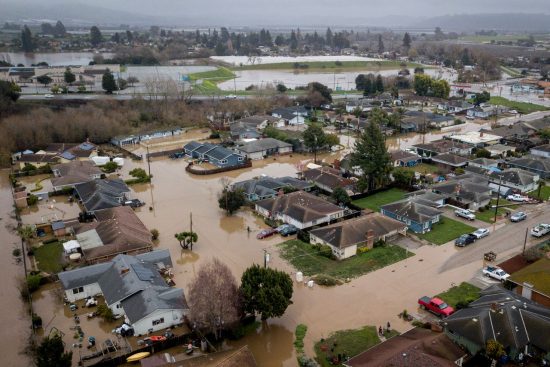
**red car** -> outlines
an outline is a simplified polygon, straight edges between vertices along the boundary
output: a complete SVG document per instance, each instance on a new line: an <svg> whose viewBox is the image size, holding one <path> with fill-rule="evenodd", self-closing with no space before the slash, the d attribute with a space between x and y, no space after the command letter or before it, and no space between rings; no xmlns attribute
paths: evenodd
<svg viewBox="0 0 550 367"><path fill-rule="evenodd" d="M432 298L425 296L418 300L420 307L429 311L439 316L445 317L450 315L455 312L454 308L448 305L442 300L436 297Z"/></svg>
<svg viewBox="0 0 550 367"><path fill-rule="evenodd" d="M261 231L257 234L257 239L263 239L271 236L278 232L275 230L277 229L269 228L270 229L265 229Z"/></svg>

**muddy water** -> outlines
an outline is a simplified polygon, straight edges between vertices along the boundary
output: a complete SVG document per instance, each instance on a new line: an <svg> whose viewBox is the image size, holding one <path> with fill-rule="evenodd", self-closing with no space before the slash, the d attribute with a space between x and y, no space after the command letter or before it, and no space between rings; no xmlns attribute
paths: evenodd
<svg viewBox="0 0 550 367"><path fill-rule="evenodd" d="M24 271L22 263L17 265L11 251L15 248L20 248L20 240L12 229L16 226L16 222L13 218L13 203L8 175L9 172L4 170L0 174L0 237L2 241L0 248L0 275L2 280L0 284L0 303L2 311L0 315L0 342L2 353L2 366L22 366L29 365L28 357L20 353L26 344L27 338L30 334L30 322L26 305L20 299L17 280L24 277Z"/></svg>
<svg viewBox="0 0 550 367"><path fill-rule="evenodd" d="M38 204L31 207L21 209L21 219L24 224L29 224L46 223L53 220L70 219L77 218L80 211L79 205L75 202L70 202L68 196L55 196L45 200L39 201Z"/></svg>

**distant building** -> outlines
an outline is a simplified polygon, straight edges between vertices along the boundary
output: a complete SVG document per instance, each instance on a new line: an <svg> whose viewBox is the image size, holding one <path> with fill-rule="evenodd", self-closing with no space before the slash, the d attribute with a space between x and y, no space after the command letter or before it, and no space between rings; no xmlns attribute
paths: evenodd
<svg viewBox="0 0 550 367"><path fill-rule="evenodd" d="M444 154L439 154L431 158L432 162L437 165L438 168L445 172L450 172L455 170L458 168L465 168L468 164L468 159L461 156L450 153Z"/></svg>
<svg viewBox="0 0 550 367"><path fill-rule="evenodd" d="M221 168L237 166L241 165L245 163L245 156L234 152L220 145L206 143L202 143L195 141L191 141L184 146L184 150L187 155L192 158L207 161L216 166Z"/></svg>
<svg viewBox="0 0 550 367"><path fill-rule="evenodd" d="M446 135L445 138L454 141L466 144L476 148L482 148L489 145L497 144L501 141L501 136L485 133L483 131L477 132L471 131L463 133L460 134Z"/></svg>
<svg viewBox="0 0 550 367"><path fill-rule="evenodd" d="M339 171L330 167L323 167L315 169L311 169L301 172L301 177L305 180L313 184L325 192L332 193L335 189L340 188L344 189L349 195L354 195L357 190L355 186L355 181L349 178L342 177Z"/></svg>
<svg viewBox="0 0 550 367"><path fill-rule="evenodd" d="M546 158L550 158L550 144L545 144L547 145L536 146L538 147L531 148L530 153L534 156L542 157Z"/></svg>
<svg viewBox="0 0 550 367"><path fill-rule="evenodd" d="M137 134L116 136L111 139L111 144L122 147L123 145L138 144L142 141L147 141L152 139L165 138L173 136L181 135L185 132L183 128L179 127L174 127L174 128L162 130L156 130Z"/></svg>
<svg viewBox="0 0 550 367"><path fill-rule="evenodd" d="M472 146L467 144L451 140L441 139L443 140L438 140L428 143L424 143L413 145L413 147L420 156L424 159L428 159L439 154L451 153L463 156L466 156L472 154L473 148Z"/></svg>
<svg viewBox="0 0 550 367"><path fill-rule="evenodd" d="M540 156L532 155L528 155L520 158L514 159L506 162L510 167L516 167L539 175L541 179L546 179L550 178L550 159Z"/></svg>
<svg viewBox="0 0 550 367"><path fill-rule="evenodd" d="M314 185L306 181L290 177L271 178L262 176L257 178L233 183L231 186L234 189L242 190L248 200L253 202L255 201L273 198L280 194L284 193L284 189L310 191L314 186Z"/></svg>
<svg viewBox="0 0 550 367"><path fill-rule="evenodd" d="M250 159L254 160L258 160L263 159L269 156L276 155L281 155L288 154L292 153L293 149L293 145L276 139L270 138L264 138L258 140L252 141L236 147L235 150L240 154Z"/></svg>
<svg viewBox="0 0 550 367"><path fill-rule="evenodd" d="M51 180L54 191L58 191L67 188L74 188L76 185L88 182L92 180L99 179L103 173L92 161L81 161L77 160L69 163L58 164L52 167L52 169L54 176Z"/></svg>
<svg viewBox="0 0 550 367"><path fill-rule="evenodd" d="M301 106L294 106L296 107L277 108L272 111L272 116L275 117L280 118L284 120L286 124L291 125L300 125L305 123L305 119L309 113L305 107Z"/></svg>
<svg viewBox="0 0 550 367"><path fill-rule="evenodd" d="M406 151L399 150L390 153L394 168L395 167L413 167L421 162L421 158L418 154Z"/></svg>

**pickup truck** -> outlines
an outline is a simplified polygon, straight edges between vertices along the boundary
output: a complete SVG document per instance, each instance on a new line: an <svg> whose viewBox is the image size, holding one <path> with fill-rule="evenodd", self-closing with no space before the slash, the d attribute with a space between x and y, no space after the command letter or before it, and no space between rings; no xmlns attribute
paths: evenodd
<svg viewBox="0 0 550 367"><path fill-rule="evenodd" d="M444 317L451 315L455 311L452 307L448 305L441 299L436 297L432 298L425 296L419 299L418 302L421 308L429 311L439 316Z"/></svg>
<svg viewBox="0 0 550 367"><path fill-rule="evenodd" d="M532 236L537 237L541 237L545 235L550 232L550 226L549 224L541 223L532 228L531 233Z"/></svg>
<svg viewBox="0 0 550 367"><path fill-rule="evenodd" d="M519 202L527 202L530 200L529 197L527 197L517 194L511 194L513 195L508 195L506 199L510 201Z"/></svg>
<svg viewBox="0 0 550 367"><path fill-rule="evenodd" d="M483 275L496 279L496 280L505 281L510 275L503 270L497 267L487 266L487 267L483 268L482 273L483 271Z"/></svg>
<svg viewBox="0 0 550 367"><path fill-rule="evenodd" d="M454 211L454 212L457 217L461 217L472 221L476 219L475 215L473 213L468 210L464 209L458 209Z"/></svg>

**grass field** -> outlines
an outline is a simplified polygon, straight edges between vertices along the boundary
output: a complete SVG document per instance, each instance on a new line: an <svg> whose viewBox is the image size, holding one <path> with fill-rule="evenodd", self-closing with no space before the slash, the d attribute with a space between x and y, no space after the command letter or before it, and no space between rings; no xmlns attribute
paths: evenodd
<svg viewBox="0 0 550 367"><path fill-rule="evenodd" d="M235 74L230 70L224 67L220 67L215 70L196 73L189 74L190 81L194 84L193 88L195 92L206 95L215 94L219 93L224 94L218 87L217 84L234 78ZM199 84L195 83L200 80L203 81Z"/></svg>
<svg viewBox="0 0 550 367"><path fill-rule="evenodd" d="M332 358L337 358L339 354L345 357L352 357L380 343L377 327L373 326L366 326L360 329L348 330L343 330L333 333L327 338L317 342L314 347L317 362L323 367L336 366L342 365ZM391 330L390 332L384 334L385 338L389 338L400 334L396 331Z"/></svg>
<svg viewBox="0 0 550 367"><path fill-rule="evenodd" d="M380 211L380 207L387 204L403 199L406 192L403 190L395 188L386 191L380 192L370 196L354 201L352 203L362 208L366 208L370 209L374 211Z"/></svg>
<svg viewBox="0 0 550 367"><path fill-rule="evenodd" d="M325 61L318 61L314 62L299 62L271 63L239 66L232 69L235 70L305 70L309 71L336 70L371 70L375 71L379 70L398 69L402 68L401 62L397 61ZM410 68L420 67L422 65L415 63L407 63L407 67Z"/></svg>
<svg viewBox="0 0 550 367"><path fill-rule="evenodd" d="M416 234L419 238L424 239L434 244L439 245L446 243L457 238L461 235L467 233L471 233L477 229L464 223L442 216L439 223L435 224L431 231L424 234Z"/></svg>
<svg viewBox="0 0 550 367"><path fill-rule="evenodd" d="M494 96L490 98L490 103L496 105L500 105L508 107L517 111L522 114L528 114L533 112L540 111L549 110L544 106L531 103L523 102L512 101L502 97Z"/></svg>
<svg viewBox="0 0 550 367"><path fill-rule="evenodd" d="M293 265L297 271L301 271L305 276L323 275L340 280L344 280L347 278L354 278L397 262L414 255L413 253L397 246L391 246L377 247L347 259L339 261L330 259L320 254L317 248L307 243L297 240L290 240L278 245L280 249L281 257Z"/></svg>
<svg viewBox="0 0 550 367"><path fill-rule="evenodd" d="M55 274L62 271L62 259L63 245L58 242L52 242L54 243L45 244L41 246L34 249L34 256L37 262L38 269L45 272Z"/></svg>
<svg viewBox="0 0 550 367"><path fill-rule="evenodd" d="M503 215L508 211L513 210L517 208L518 204L504 199L500 199L498 205L497 213L497 217ZM494 223L494 208L476 213L476 219L489 223ZM490 203L491 206L496 205L496 199L492 199Z"/></svg>
<svg viewBox="0 0 550 367"><path fill-rule="evenodd" d="M512 77L520 77L522 76L520 72L519 72L515 69L508 67L502 66L501 64L501 67L500 67L503 72L511 76Z"/></svg>
<svg viewBox="0 0 550 367"><path fill-rule="evenodd" d="M455 308L458 303L469 303L480 297L479 296L480 289L469 283L463 282L459 285L455 286L444 292L435 296L442 299L449 305Z"/></svg>
<svg viewBox="0 0 550 367"><path fill-rule="evenodd" d="M519 34L515 34L513 35L496 35L492 36L476 35L468 35L460 37L460 40L462 40L479 43L487 43L492 41L490 40L508 42L510 41L515 42L521 39L526 39L530 36Z"/></svg>
<svg viewBox="0 0 550 367"><path fill-rule="evenodd" d="M550 196L550 186L543 186L540 191L540 196L538 195L539 191L538 189L534 190L535 191L530 192L530 194L541 199L545 201L549 200Z"/></svg>

